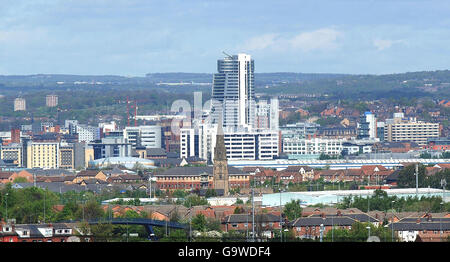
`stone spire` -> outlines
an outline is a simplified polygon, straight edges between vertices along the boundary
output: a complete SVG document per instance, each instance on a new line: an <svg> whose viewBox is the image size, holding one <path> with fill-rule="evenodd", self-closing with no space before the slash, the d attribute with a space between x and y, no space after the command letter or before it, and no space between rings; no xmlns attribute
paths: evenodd
<svg viewBox="0 0 450 262"><path fill-rule="evenodd" d="M222 125L223 121L222 119L222 115L220 115L219 118L217 132L216 139L216 143L214 151L214 162L217 160L227 160L225 143L224 142L224 134Z"/></svg>

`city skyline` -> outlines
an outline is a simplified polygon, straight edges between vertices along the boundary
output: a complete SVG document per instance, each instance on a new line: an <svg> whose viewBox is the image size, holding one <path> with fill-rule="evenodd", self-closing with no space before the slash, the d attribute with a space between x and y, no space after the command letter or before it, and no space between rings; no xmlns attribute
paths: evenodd
<svg viewBox="0 0 450 262"><path fill-rule="evenodd" d="M175 1L168 3L156 1L116 1L112 3L103 1L35 1L28 3L21 1L7 1L0 13L0 60L9 62L0 66L0 74L13 75L41 74L116 75L142 76L147 73L168 72L214 73L214 62L223 51L230 53L249 53L258 62L255 66L255 72L293 72L316 73L379 74L448 69L450 34L448 14L450 10L450 3L443 1L361 1L346 0L315 2L311 1L293 2L277 5L264 1L237 2L233 1L220 2L200 1L193 2Z"/></svg>

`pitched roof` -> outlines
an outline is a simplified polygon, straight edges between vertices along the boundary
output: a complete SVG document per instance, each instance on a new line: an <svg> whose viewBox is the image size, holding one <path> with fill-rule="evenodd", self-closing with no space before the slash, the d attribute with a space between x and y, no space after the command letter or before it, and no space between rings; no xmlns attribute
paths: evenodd
<svg viewBox="0 0 450 262"><path fill-rule="evenodd" d="M242 171L248 173L252 173L257 171L257 170L261 171L265 169L262 167L250 167L244 166L246 167L243 167Z"/></svg>
<svg viewBox="0 0 450 262"><path fill-rule="evenodd" d="M366 173L367 172L375 172L381 171L385 171L389 170L382 165L365 165L361 167L362 171Z"/></svg>
<svg viewBox="0 0 450 262"><path fill-rule="evenodd" d="M441 221L426 222L422 222L418 223L414 222L403 222L399 221L399 222L390 223L387 227L389 228L393 227L394 231L417 231L432 230L437 231L441 230L446 231L450 230L450 221L440 222Z"/></svg>
<svg viewBox="0 0 450 262"><path fill-rule="evenodd" d="M9 179L14 173L12 172L0 172L0 179Z"/></svg>
<svg viewBox="0 0 450 262"><path fill-rule="evenodd" d="M146 148L146 153L148 158L151 158L153 156L167 156L167 153L165 149L161 148L148 148L147 150Z"/></svg>
<svg viewBox="0 0 450 262"><path fill-rule="evenodd" d="M113 169L106 170L102 170L103 173L108 176L115 175L119 175L125 173L116 166L114 166Z"/></svg>
<svg viewBox="0 0 450 262"><path fill-rule="evenodd" d="M64 169L42 169L35 168L31 169L25 169L25 171L29 172L29 173L38 177L39 176L57 176L74 175L74 173Z"/></svg>
<svg viewBox="0 0 450 262"><path fill-rule="evenodd" d="M171 168L160 174L154 175L157 176L186 176L199 175L203 173L208 173L206 174L212 175L213 173L213 167L211 166L201 166L199 167L177 167ZM228 172L230 175L235 174L245 174L246 176L246 173L239 169L231 166L228 166Z"/></svg>
<svg viewBox="0 0 450 262"><path fill-rule="evenodd" d="M349 217L357 221L364 222L380 222L379 220L365 213L359 213L355 214L347 213L339 216L335 214L329 215L326 216L329 217L340 217L344 216ZM309 217L318 217L321 215L317 214L314 214Z"/></svg>
<svg viewBox="0 0 450 262"><path fill-rule="evenodd" d="M307 172L312 170L314 169L308 166L288 166L287 168L282 171L289 172L300 172L301 169L303 169Z"/></svg>
<svg viewBox="0 0 450 262"><path fill-rule="evenodd" d="M101 171L97 170L83 170L76 174L77 177L85 177L90 176L94 177Z"/></svg>
<svg viewBox="0 0 450 262"><path fill-rule="evenodd" d="M318 217L302 217L295 220L291 223L289 225L294 227L309 226L319 226L322 224L325 226L349 226L353 225L356 221L356 220L346 216L342 216L336 217L333 216L329 217L324 217L326 218Z"/></svg>
<svg viewBox="0 0 450 262"><path fill-rule="evenodd" d="M253 220L253 216L250 214L234 214L227 216L223 219L222 223L251 223ZM280 217L270 213L268 214L256 214L255 217L255 223L268 222L280 222Z"/></svg>

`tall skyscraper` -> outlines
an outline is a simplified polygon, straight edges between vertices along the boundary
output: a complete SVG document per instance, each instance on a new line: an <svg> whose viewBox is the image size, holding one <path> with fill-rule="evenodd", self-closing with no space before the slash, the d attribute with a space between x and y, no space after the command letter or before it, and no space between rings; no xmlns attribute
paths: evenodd
<svg viewBox="0 0 450 262"><path fill-rule="evenodd" d="M237 54L239 55L228 56L223 59L218 60L217 67L218 73L214 74L213 80L212 95L213 100L212 107L212 122L217 123L219 115L222 111L224 127L253 127L255 123L255 102L254 79L254 62L248 54Z"/></svg>

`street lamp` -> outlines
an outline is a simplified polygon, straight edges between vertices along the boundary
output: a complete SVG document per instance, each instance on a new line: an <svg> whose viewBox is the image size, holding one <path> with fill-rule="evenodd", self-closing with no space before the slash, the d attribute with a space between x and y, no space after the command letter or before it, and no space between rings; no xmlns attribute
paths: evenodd
<svg viewBox="0 0 450 262"><path fill-rule="evenodd" d="M440 233L441 243L442 241L442 233L443 235L442 226L442 216L440 216ZM441 211L442 213L443 209L444 202L442 202L440 203L441 207Z"/></svg>
<svg viewBox="0 0 450 262"><path fill-rule="evenodd" d="M8 207L7 202L8 193L5 194L5 198L6 204L5 202L6 210L6 223L8 221L8 217L7 208Z"/></svg>
<svg viewBox="0 0 450 262"><path fill-rule="evenodd" d="M393 238L394 232L393 228L394 212L393 205L395 201L393 200L390 202L392 203L391 206L392 210L391 225L391 239L392 243L394 240L394 236Z"/></svg>
<svg viewBox="0 0 450 262"><path fill-rule="evenodd" d="M386 231L384 234L384 242L386 242ZM387 229L388 227L388 225L386 225L383 227Z"/></svg>
<svg viewBox="0 0 450 262"><path fill-rule="evenodd" d="M280 186L280 242L282 242L282 206L281 199L282 193L281 195L282 191Z"/></svg>

